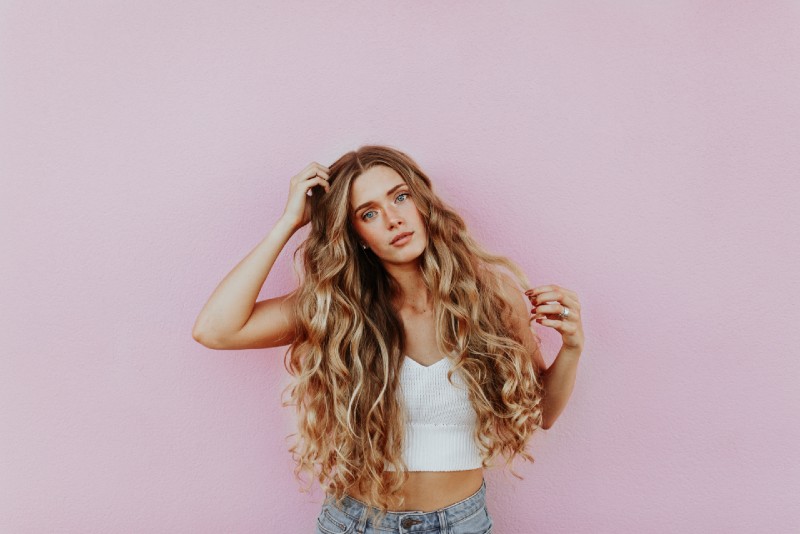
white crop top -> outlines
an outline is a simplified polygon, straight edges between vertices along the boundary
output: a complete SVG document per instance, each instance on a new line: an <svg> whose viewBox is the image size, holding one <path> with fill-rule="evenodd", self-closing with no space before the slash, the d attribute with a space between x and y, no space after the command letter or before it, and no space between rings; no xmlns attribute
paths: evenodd
<svg viewBox="0 0 800 534"><path fill-rule="evenodd" d="M408 356L404 356L399 385L399 401L403 403L407 412L403 458L409 471L450 471L474 469L482 466L482 457L473 434L477 423L477 415L469 399L465 383L458 373L453 373L452 379L456 387L447 380L447 371L455 365L451 357L445 357L429 366L421 365ZM386 463L386 470L393 471L393 467Z"/></svg>

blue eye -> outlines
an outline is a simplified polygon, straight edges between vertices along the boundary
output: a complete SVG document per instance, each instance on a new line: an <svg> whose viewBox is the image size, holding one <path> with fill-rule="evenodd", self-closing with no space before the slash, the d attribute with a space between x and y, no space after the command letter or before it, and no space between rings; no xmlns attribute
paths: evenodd
<svg viewBox="0 0 800 534"><path fill-rule="evenodd" d="M370 220L375 217L367 217L368 214L373 212L375 210L371 210L362 214L362 220ZM396 200L400 198L401 197L409 196L409 193L405 192L400 194L396 197Z"/></svg>

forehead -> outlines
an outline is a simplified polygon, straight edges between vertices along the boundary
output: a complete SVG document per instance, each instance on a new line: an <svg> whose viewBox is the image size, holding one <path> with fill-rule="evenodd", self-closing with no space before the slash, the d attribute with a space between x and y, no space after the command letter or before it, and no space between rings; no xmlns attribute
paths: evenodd
<svg viewBox="0 0 800 534"><path fill-rule="evenodd" d="M381 201L385 196L387 191L399 183L404 183L402 176L393 169L383 165L378 165L372 167L354 179L351 185L350 196L350 206L352 210L366 201Z"/></svg>

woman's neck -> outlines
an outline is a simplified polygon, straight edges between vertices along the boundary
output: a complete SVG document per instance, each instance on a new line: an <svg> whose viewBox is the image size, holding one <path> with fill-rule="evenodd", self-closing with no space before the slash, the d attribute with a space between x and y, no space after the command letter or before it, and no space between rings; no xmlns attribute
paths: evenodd
<svg viewBox="0 0 800 534"><path fill-rule="evenodd" d="M398 271L392 275L399 289L397 293L392 300L393 307L399 312L405 312L413 314L423 314L433 309L433 297L432 292L428 289L419 269Z"/></svg>

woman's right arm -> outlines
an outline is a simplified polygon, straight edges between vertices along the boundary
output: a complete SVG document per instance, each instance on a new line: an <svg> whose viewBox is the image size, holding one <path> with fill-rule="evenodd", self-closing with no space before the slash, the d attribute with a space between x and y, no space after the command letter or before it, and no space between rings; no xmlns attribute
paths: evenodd
<svg viewBox="0 0 800 534"><path fill-rule="evenodd" d="M308 190L319 184L326 193L328 189L328 168L312 162L291 180L289 201L283 215L269 233L219 284L197 317L192 333L194 339L208 348L230 350L239 349L266 348L290 344L295 339L296 323L294 312L294 300L297 295L297 290L282 296L255 302L261 289L282 249L297 229L306 224L310 219L310 203L306 202Z"/></svg>

